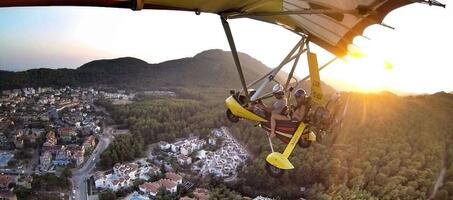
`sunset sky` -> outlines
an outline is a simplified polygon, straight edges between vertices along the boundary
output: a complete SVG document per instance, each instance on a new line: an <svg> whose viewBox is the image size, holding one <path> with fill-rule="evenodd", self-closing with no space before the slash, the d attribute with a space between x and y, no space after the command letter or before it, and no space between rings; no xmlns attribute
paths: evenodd
<svg viewBox="0 0 453 200"><path fill-rule="evenodd" d="M41 67L56 68L76 68L90 60L130 56L139 58L151 63L155 63L183 57L189 57L208 49L217 49L230 50L218 16L204 13L198 16L191 12L144 10L137 13L126 9L93 8L85 7L36 7L34 8L0 8L0 69L18 71ZM378 25L367 28L364 34L368 39L358 38L353 42L362 49L367 56L361 59L349 58L337 61L320 74L322 79L339 89L372 92L384 90L400 93L433 93L439 91L453 91L453 33L453 10L447 5L446 9L419 4L414 4L393 11L383 21L396 29L394 30ZM300 38L293 33L278 26L247 19L229 20L239 50L254 57L270 67L275 67ZM334 57L324 50L314 47L321 64ZM303 77L308 71L305 65L300 64L296 75Z"/></svg>

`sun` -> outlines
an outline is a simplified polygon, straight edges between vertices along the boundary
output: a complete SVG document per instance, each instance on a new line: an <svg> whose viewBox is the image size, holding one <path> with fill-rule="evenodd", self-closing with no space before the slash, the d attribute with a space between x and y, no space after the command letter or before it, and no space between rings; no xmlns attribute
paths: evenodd
<svg viewBox="0 0 453 200"><path fill-rule="evenodd" d="M348 55L343 58L343 62L338 67L338 71L335 75L336 79L336 83L341 85L343 89L350 91L355 91L369 93L373 93L391 89L390 80L393 76L394 67L392 63L389 61L372 53L365 53L361 52L356 49Z"/></svg>

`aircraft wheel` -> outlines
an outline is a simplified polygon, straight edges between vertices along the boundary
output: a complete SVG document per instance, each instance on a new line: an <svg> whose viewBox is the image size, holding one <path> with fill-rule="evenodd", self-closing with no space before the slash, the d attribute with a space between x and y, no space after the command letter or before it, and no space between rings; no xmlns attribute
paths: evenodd
<svg viewBox="0 0 453 200"><path fill-rule="evenodd" d="M235 116L231 111L230 109L227 109L226 113L227 117L230 122L235 123L239 122L239 117Z"/></svg>
<svg viewBox="0 0 453 200"><path fill-rule="evenodd" d="M302 138L300 138L299 143L298 141L299 146L303 148L307 148L311 146L312 143L313 142Z"/></svg>
<svg viewBox="0 0 453 200"><path fill-rule="evenodd" d="M282 169L280 169L274 166L267 162L266 161L265 168L268 174L269 175L274 178L278 178L282 176L283 175L285 171Z"/></svg>

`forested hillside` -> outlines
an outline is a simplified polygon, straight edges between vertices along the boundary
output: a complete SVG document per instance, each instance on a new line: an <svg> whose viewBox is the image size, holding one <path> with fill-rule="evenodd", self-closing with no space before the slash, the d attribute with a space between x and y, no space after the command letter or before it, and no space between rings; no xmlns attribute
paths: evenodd
<svg viewBox="0 0 453 200"><path fill-rule="evenodd" d="M447 170L443 180L435 195L435 199L453 199L453 146L448 144L453 144L453 95L444 93L423 96L401 97L390 93L370 94L344 93L342 97L343 102L348 102L348 108L345 114L342 127L337 127L334 133L336 137L330 136L321 144L315 144L307 149L296 148L290 159L297 168L287 172L281 179L275 179L268 176L264 170L265 157L270 151L264 131L245 121L235 124L228 123L224 115L223 94L214 89L188 90L181 89L179 98L158 98L144 99L134 104L112 107L113 117L119 122L128 126L137 140L143 140L145 144L165 140L172 140L192 133L204 136L208 133L209 129L223 125L230 126L235 137L242 141L253 155L251 160L241 170L238 181L228 184L229 188L247 196L265 195L285 199L300 197L312 199L427 199L432 193L443 166ZM276 141L278 150L285 148L280 142ZM446 163L442 162L445 154L447 157ZM213 184L213 188L221 186Z"/></svg>
<svg viewBox="0 0 453 200"><path fill-rule="evenodd" d="M277 197L292 198L299 196L303 196L308 199L426 199L430 196L443 165L442 161L445 151L449 151L449 159L445 166L449 167L444 186L440 187L435 199L453 199L453 169L452 164L453 140L453 95L444 93L434 95L410 97L400 97L387 93L381 94L353 94L343 95L343 99L349 97L349 105L344 120L343 127L337 130L338 138L334 141L326 141L324 145L315 145L305 150L297 149L290 159L297 168L279 180L270 178L266 174L264 168L264 158L270 151L265 138L259 136L260 131L243 124L232 127L238 138L246 142L250 149L258 156L242 171L240 183L233 186L235 189L251 196L264 193ZM307 188L303 193L300 187Z"/></svg>
<svg viewBox="0 0 453 200"><path fill-rule="evenodd" d="M106 106L116 123L122 126L129 128L133 136L120 139L130 141L135 144L133 148L161 141L173 141L178 138L186 137L191 134L200 136L206 138L212 129L222 126L228 123L226 118L223 113L225 109L219 97L223 98L222 90L207 89L203 89L206 93L199 91L195 88L190 90L180 89L178 94L178 98L145 98L133 104L117 106ZM124 161L129 161L136 157L140 156L140 154L132 154L131 152L123 151L121 145L114 144L101 155L101 165L106 168L112 167L114 163Z"/></svg>

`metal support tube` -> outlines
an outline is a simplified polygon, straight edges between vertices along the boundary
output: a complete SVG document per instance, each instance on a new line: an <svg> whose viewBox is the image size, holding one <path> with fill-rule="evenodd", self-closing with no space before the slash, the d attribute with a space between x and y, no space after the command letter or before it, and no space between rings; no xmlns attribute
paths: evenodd
<svg viewBox="0 0 453 200"><path fill-rule="evenodd" d="M268 76L272 74L277 68L275 68L269 72L262 77L256 80L251 83L248 84L247 87L250 87L262 80L266 78L268 78ZM285 65L293 60L298 56L299 56L307 50L303 50L303 51L298 53L290 58L290 59L283 61L282 61L281 65Z"/></svg>
<svg viewBox="0 0 453 200"><path fill-rule="evenodd" d="M231 19L232 19L248 17L277 16L300 15L304 15L321 14L337 14L335 13L344 14L350 14L355 16L359 16L359 14L357 10L351 10L331 9L303 9L301 10L288 11L276 12L248 12L229 14L231 15L227 17Z"/></svg>
<svg viewBox="0 0 453 200"><path fill-rule="evenodd" d="M273 154L274 150L273 145L271 139L271 138L268 134L267 138L268 136L268 141L271 148L271 151Z"/></svg>
<svg viewBox="0 0 453 200"><path fill-rule="evenodd" d="M242 69L238 55L231 30L229 24L226 19L226 18L221 16L221 19L223 27L229 43L236 67L239 74L239 75L243 89L243 91L246 97L246 102L248 102L249 98L246 82L244 77Z"/></svg>
<svg viewBox="0 0 453 200"><path fill-rule="evenodd" d="M292 78L296 67L298 63L301 53L302 51L303 53L303 47L305 46L301 45L299 49L299 53L295 60L294 61L293 65L289 74L288 75L287 81L286 82L284 86L284 90L288 90L287 89Z"/></svg>
<svg viewBox="0 0 453 200"><path fill-rule="evenodd" d="M339 58L337 57L336 57L332 59L319 68L319 72L320 71L328 66L336 60ZM300 80L298 83L300 83L308 79L309 77L310 79L310 75L307 75L307 76Z"/></svg>
<svg viewBox="0 0 453 200"><path fill-rule="evenodd" d="M307 38L303 37L302 38L295 46L290 52L283 60L280 64L280 65L275 68L269 73L265 76L263 77L263 78L260 85L253 96L251 97L251 101L255 101L259 96L262 92L263 89L265 88L266 84L273 80L276 75L281 69L284 65L291 61L292 56L293 56L297 49L298 49L305 43L306 39ZM269 79L264 79L266 77Z"/></svg>

